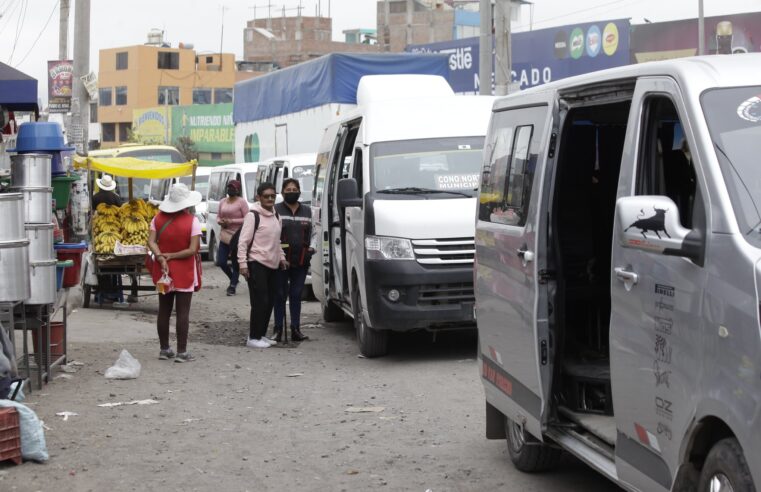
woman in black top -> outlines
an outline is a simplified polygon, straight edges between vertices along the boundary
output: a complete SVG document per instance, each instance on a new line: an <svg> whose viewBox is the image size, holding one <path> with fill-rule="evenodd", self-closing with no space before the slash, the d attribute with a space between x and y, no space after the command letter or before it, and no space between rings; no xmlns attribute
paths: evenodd
<svg viewBox="0 0 761 492"><path fill-rule="evenodd" d="M276 290L274 310L275 317L274 330L274 341L281 341L285 315L285 309L286 299L289 299L291 337L293 341L302 341L308 339L300 330L301 297L314 248L310 244L312 231L310 207L299 202L300 192L300 183L297 179L288 178L283 181L281 191L284 201L274 206L282 221L282 229L281 242L289 267L285 270L278 270L276 274Z"/></svg>

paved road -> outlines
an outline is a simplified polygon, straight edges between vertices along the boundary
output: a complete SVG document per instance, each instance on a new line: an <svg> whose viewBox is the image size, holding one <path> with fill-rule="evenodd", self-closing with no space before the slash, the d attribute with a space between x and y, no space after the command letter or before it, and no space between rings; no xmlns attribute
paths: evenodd
<svg viewBox="0 0 761 492"><path fill-rule="evenodd" d="M444 334L434 343L428 334L393 336L390 356L375 360L359 358L350 322L319 324L319 305L304 303L305 332L312 339L295 347L254 350L244 348L248 303L245 285L234 298L225 297L221 273L207 266L204 289L193 297L191 348L199 358L188 365L157 360L158 347L154 332L155 300L148 297L126 310L80 309L71 317L69 356L86 364L69 379L57 379L27 400L49 427L47 437L51 459L46 465L0 466L0 490L96 490L335 491L532 491L619 490L602 477L574 459L567 459L557 471L541 475L521 474L510 465L504 442L484 440L484 403L475 354L476 342L473 334ZM107 381L102 374L125 347L143 363L141 377L131 381ZM154 405L101 408L98 403L150 399L159 401ZM79 413L65 422L54 413L64 411ZM365 413L352 412L360 407L376 407Z"/></svg>

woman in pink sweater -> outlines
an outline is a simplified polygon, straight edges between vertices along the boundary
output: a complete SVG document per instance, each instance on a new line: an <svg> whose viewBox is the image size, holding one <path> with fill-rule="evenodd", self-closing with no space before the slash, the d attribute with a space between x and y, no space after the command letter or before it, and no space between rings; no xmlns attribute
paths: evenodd
<svg viewBox="0 0 761 492"><path fill-rule="evenodd" d="M236 180L230 180L227 185L227 197L220 201L218 210L217 221L221 228L220 233L220 243L217 250L216 265L220 267L227 276L230 282L226 292L228 296L235 295L239 277L238 261L233 261L230 266L230 251L229 244L232 237L242 226L244 219L249 211L248 203L241 195L241 183ZM237 252L233 252L234 259Z"/></svg>
<svg viewBox="0 0 761 492"><path fill-rule="evenodd" d="M285 269L288 265L280 242L282 225L280 218L274 208L276 196L275 185L265 182L258 187L257 192L259 201L253 205L251 214L246 214L239 238L237 255L241 274L247 279L251 307L250 318L250 331L247 346L253 348L267 348L277 343L265 337L274 305L275 287L275 274L278 268Z"/></svg>

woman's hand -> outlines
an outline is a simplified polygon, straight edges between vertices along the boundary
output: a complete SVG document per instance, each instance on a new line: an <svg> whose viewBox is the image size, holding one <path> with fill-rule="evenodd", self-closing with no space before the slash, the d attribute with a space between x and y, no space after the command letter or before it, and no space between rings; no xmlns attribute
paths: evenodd
<svg viewBox="0 0 761 492"><path fill-rule="evenodd" d="M168 271L168 261L165 255L159 255L157 258L161 266L163 271L166 272Z"/></svg>
<svg viewBox="0 0 761 492"><path fill-rule="evenodd" d="M288 269L289 265L289 263L285 260L281 260L280 263L280 269L284 270Z"/></svg>
<svg viewBox="0 0 761 492"><path fill-rule="evenodd" d="M239 272L244 278L248 280L249 278L249 269L246 267L241 267L239 270Z"/></svg>
<svg viewBox="0 0 761 492"><path fill-rule="evenodd" d="M222 218L218 218L217 220L218 224L222 227L226 227L227 225L227 219Z"/></svg>

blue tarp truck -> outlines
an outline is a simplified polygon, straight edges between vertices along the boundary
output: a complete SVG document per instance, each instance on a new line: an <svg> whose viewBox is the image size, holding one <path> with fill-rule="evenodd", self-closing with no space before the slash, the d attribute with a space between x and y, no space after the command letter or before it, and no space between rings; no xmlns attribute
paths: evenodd
<svg viewBox="0 0 761 492"><path fill-rule="evenodd" d="M410 74L439 75L449 79L448 56L443 54L350 54L334 53L262 76L237 83L234 88L235 162L259 162L276 156L317 151L325 128L335 119L356 106L356 92L360 78L365 75Z"/></svg>

